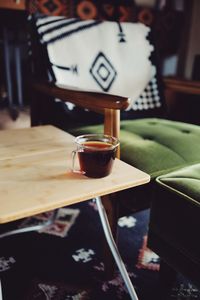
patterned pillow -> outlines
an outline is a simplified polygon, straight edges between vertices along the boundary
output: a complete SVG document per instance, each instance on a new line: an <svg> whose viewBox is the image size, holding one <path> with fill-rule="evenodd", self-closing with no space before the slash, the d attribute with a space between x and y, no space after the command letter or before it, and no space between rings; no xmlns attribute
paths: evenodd
<svg viewBox="0 0 200 300"><path fill-rule="evenodd" d="M77 19L67 19L63 17L41 16L36 21L37 30L39 34L41 43L46 47L48 55L51 71L53 71L56 84L61 86L66 85L70 88L74 89L88 90L130 97L131 101L126 113L138 112L157 109L161 107L161 99L157 83L157 78L156 69L150 58L153 50L153 47L147 38L150 29L142 23L122 23L107 21L90 20L84 21ZM74 110L74 105L67 103L68 110Z"/></svg>

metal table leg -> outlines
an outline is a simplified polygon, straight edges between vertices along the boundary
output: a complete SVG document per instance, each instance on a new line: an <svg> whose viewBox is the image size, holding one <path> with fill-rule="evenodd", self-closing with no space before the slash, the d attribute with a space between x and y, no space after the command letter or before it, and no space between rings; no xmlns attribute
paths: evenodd
<svg viewBox="0 0 200 300"><path fill-rule="evenodd" d="M113 256L118 267L122 277L124 281L128 291L132 300L138 300L135 290L132 284L126 269L119 252L114 240L107 217L106 213L104 208L100 197L96 197L95 199L94 197L95 203L96 202L101 221L105 236Z"/></svg>
<svg viewBox="0 0 200 300"><path fill-rule="evenodd" d="M28 232L42 230L46 229L48 227L53 224L57 217L58 213L58 209L57 209L55 210L54 210L51 217L45 222L41 224L30 226L22 228L20 228L8 231L9 232L5 232L1 234L0 233L0 238L4 238L5 237L14 235ZM1 297L0 299L1 300Z"/></svg>

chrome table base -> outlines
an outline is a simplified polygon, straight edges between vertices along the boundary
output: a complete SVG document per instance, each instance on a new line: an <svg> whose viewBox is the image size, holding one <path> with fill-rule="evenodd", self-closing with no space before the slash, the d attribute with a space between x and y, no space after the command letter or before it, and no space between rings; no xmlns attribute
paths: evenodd
<svg viewBox="0 0 200 300"><path fill-rule="evenodd" d="M101 222L104 232L108 244L118 268L123 279L130 296L132 300L138 300L135 290L132 284L126 269L119 252L113 237L112 234L110 226L108 221L106 212L104 208L100 197L99 197L94 198L94 199L97 205L98 210Z"/></svg>

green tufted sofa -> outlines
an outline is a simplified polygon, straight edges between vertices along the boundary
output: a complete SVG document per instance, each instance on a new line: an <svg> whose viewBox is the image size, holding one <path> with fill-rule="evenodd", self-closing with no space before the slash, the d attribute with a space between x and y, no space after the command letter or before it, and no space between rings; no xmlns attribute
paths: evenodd
<svg viewBox="0 0 200 300"><path fill-rule="evenodd" d="M199 241L200 215L200 162L180 169L158 177L156 180L157 184L155 191L155 197L152 202L149 229L148 244L150 248L158 254L165 263L172 267L170 274L168 269L167 275L164 271L163 273L162 287L171 281L172 286L174 275L172 270L180 272L191 279L196 284L200 287L200 245ZM166 271L166 265L164 269Z"/></svg>

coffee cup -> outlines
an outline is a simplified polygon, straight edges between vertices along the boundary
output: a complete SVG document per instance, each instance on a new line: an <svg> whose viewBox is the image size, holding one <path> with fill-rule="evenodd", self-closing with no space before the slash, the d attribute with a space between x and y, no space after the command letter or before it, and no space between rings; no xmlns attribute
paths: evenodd
<svg viewBox="0 0 200 300"><path fill-rule="evenodd" d="M104 177L110 174L112 170L113 165L116 155L116 151L120 141L116 138L108 135L100 134L88 134L75 137L76 150L72 151L72 171L78 173L82 174L88 177L95 178L99 178ZM75 163L76 155L78 158L80 169L78 170L75 169Z"/></svg>

